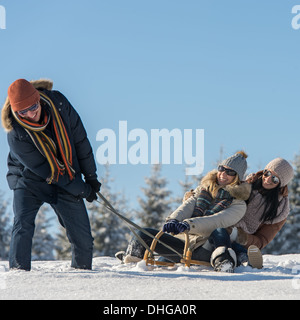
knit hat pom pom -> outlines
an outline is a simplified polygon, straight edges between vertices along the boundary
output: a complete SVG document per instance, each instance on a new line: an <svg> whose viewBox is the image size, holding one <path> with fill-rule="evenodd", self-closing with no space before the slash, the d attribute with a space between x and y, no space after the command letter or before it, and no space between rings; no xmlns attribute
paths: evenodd
<svg viewBox="0 0 300 320"><path fill-rule="evenodd" d="M239 154L246 159L248 158L248 155L242 150L240 151L239 151L235 154Z"/></svg>

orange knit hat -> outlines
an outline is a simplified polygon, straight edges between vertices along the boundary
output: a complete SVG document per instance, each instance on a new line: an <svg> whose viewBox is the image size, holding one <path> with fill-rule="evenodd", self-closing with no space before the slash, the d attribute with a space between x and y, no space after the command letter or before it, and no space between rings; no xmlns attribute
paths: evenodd
<svg viewBox="0 0 300 320"><path fill-rule="evenodd" d="M19 79L12 83L8 89L8 97L10 101L11 107L14 112L17 112L25 109L33 105L39 101L40 99L40 95L39 93L34 87L31 83L24 79Z"/></svg>

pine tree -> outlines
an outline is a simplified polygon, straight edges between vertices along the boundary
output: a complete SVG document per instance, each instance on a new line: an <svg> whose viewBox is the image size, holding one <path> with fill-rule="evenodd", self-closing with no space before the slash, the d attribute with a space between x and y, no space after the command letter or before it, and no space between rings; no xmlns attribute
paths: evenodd
<svg viewBox="0 0 300 320"><path fill-rule="evenodd" d="M170 212L171 208L170 209L171 200L169 199L171 192L166 188L167 184L167 180L161 177L161 165L153 165L151 175L150 177L144 178L147 186L146 188L141 188L145 196L145 199L138 197L138 201L141 208L137 212L138 217L141 222L140 222L143 227L149 227L153 228L160 229L165 219Z"/></svg>
<svg viewBox="0 0 300 320"><path fill-rule="evenodd" d="M179 206L182 204L184 197L185 193L192 190L196 189L199 185L201 180L203 177L202 175L198 176L191 176L185 175L185 179L183 181L181 180L178 182L181 187L181 193L176 197L173 200L174 208L173 205L171 209L172 211L174 210Z"/></svg>
<svg viewBox="0 0 300 320"><path fill-rule="evenodd" d="M1 191L0 194L0 260L6 260L8 259L11 231L10 221L8 211L8 202L4 199L4 195Z"/></svg>
<svg viewBox="0 0 300 320"><path fill-rule="evenodd" d="M63 226L59 225L59 232L56 237L55 246L56 258L60 260L70 260L72 256L70 243L67 237L65 228Z"/></svg>
<svg viewBox="0 0 300 320"><path fill-rule="evenodd" d="M113 256L117 251L124 250L127 246L129 238L129 229L123 224L122 220L101 204L95 201L91 204L88 204L88 208L92 232L94 239L94 256ZM105 177L101 180L102 184L101 192L103 195L112 205L118 212L124 215L128 218L131 218L126 214L127 210L127 202L124 195L119 192L112 192L111 187L113 180L110 175L109 166L106 165Z"/></svg>
<svg viewBox="0 0 300 320"><path fill-rule="evenodd" d="M264 252L272 254L285 254L300 253L300 155L296 155L293 163L295 168L295 173L294 177L289 186L289 194L290 206L291 210L286 223L270 244L266 248Z"/></svg>
<svg viewBox="0 0 300 320"><path fill-rule="evenodd" d="M40 209L37 215L35 222L35 231L33 240L32 251L32 260L54 260L55 239L48 232L51 226L51 222L52 218L47 217L47 213L49 208L44 204Z"/></svg>

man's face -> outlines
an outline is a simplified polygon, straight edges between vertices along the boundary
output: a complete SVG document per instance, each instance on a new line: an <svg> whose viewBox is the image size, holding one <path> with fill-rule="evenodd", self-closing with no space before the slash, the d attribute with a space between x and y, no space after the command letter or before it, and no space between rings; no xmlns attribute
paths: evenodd
<svg viewBox="0 0 300 320"><path fill-rule="evenodd" d="M22 110L18 112L19 116L29 121L34 123L38 123L40 120L42 110L41 107L40 102L39 102L31 106L26 109Z"/></svg>

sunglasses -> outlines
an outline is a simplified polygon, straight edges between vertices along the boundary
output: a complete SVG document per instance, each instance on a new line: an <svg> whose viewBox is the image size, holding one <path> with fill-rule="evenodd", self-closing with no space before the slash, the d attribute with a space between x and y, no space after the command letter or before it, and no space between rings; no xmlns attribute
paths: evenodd
<svg viewBox="0 0 300 320"><path fill-rule="evenodd" d="M225 166L219 165L218 167L218 171L220 172L224 172L229 176L236 176L237 174L234 170L223 167Z"/></svg>
<svg viewBox="0 0 300 320"><path fill-rule="evenodd" d="M18 114L22 116L24 116L30 111L34 112L35 111L37 110L39 106L39 102L35 104L28 108L24 110L18 111Z"/></svg>
<svg viewBox="0 0 300 320"><path fill-rule="evenodd" d="M272 179L272 183L276 185L279 184L280 180L277 176L273 175L272 175L271 171L267 170L264 170L263 173L264 176L267 177L272 176L271 181Z"/></svg>

